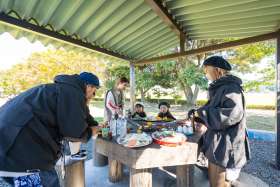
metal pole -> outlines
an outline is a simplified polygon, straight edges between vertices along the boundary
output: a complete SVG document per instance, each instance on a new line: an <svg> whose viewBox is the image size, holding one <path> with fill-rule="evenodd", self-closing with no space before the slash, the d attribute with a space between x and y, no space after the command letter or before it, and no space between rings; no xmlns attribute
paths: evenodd
<svg viewBox="0 0 280 187"><path fill-rule="evenodd" d="M277 103L276 120L277 122L276 126L277 140L276 144L277 148L276 153L276 164L279 170L280 168L280 34L278 34L278 36L276 40L276 68L277 86L276 84L277 90Z"/></svg>
<svg viewBox="0 0 280 187"><path fill-rule="evenodd" d="M134 106L136 101L136 97L135 95L136 91L135 74L135 65L132 63L130 63L130 108L133 113L134 109Z"/></svg>

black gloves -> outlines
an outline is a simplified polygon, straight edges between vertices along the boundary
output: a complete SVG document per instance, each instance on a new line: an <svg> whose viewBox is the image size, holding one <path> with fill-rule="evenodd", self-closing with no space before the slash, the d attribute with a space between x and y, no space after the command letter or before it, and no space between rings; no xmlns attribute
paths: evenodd
<svg viewBox="0 0 280 187"><path fill-rule="evenodd" d="M119 116L116 112L114 115L114 119L116 120L120 117Z"/></svg>
<svg viewBox="0 0 280 187"><path fill-rule="evenodd" d="M197 123L205 124L205 123L202 119L198 117L194 117L194 121Z"/></svg>
<svg viewBox="0 0 280 187"><path fill-rule="evenodd" d="M187 119L190 119L195 116L196 109L192 109L190 110L189 110L187 115Z"/></svg>
<svg viewBox="0 0 280 187"><path fill-rule="evenodd" d="M189 110L188 114L187 119L189 119L193 118L195 122L205 124L205 122L198 116L194 114L198 112L197 111L196 109L192 109L190 110Z"/></svg>

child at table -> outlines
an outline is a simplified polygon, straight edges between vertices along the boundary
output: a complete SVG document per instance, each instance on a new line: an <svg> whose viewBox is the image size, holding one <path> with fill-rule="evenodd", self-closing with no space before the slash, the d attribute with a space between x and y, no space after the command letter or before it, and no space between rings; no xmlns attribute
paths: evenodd
<svg viewBox="0 0 280 187"><path fill-rule="evenodd" d="M140 103L137 103L135 106L135 112L132 116L132 118L138 118L142 119L147 117L147 116L144 110L144 105Z"/></svg>
<svg viewBox="0 0 280 187"><path fill-rule="evenodd" d="M159 104L159 108L160 112L158 114L156 118L157 120L166 121L173 121L177 119L171 114L171 112L169 111L170 105L170 104L166 102L162 102Z"/></svg>

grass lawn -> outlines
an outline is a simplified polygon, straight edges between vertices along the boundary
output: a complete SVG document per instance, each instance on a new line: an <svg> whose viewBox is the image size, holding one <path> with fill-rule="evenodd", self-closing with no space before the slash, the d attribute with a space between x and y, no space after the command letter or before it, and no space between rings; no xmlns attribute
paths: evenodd
<svg viewBox="0 0 280 187"><path fill-rule="evenodd" d="M254 117L248 117L247 120L247 127L251 129L265 130L270 131L275 131L275 125L276 121L274 117L265 117L258 116Z"/></svg>
<svg viewBox="0 0 280 187"><path fill-rule="evenodd" d="M104 108L104 101L97 101L95 100L90 103L92 107L93 106L99 108Z"/></svg>
<svg viewBox="0 0 280 187"><path fill-rule="evenodd" d="M96 117L94 118L98 123L103 122L103 118L101 117Z"/></svg>

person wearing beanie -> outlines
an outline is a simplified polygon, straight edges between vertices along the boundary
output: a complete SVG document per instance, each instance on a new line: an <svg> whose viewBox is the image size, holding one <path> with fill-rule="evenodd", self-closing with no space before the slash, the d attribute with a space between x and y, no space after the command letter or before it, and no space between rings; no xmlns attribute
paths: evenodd
<svg viewBox="0 0 280 187"><path fill-rule="evenodd" d="M158 107L160 111L159 112L156 118L157 120L166 121L173 121L177 119L171 114L171 112L169 111L170 105L170 104L166 102L160 102Z"/></svg>
<svg viewBox="0 0 280 187"><path fill-rule="evenodd" d="M139 119L143 118L142 119L147 117L147 116L144 110L144 105L140 103L136 103L135 108L135 112L132 116L132 118L141 118Z"/></svg>
<svg viewBox="0 0 280 187"><path fill-rule="evenodd" d="M0 107L0 175L13 186L13 182L22 177L34 179L43 186L54 187L59 187L59 182L58 177L54 168L57 161L61 156L62 152L62 148L61 144L62 140L87 142L92 136L98 133L100 127L96 127L96 122L90 122L89 113L87 106L88 101L93 97L100 86L99 80L97 76L88 72L84 72L79 75L59 75L54 78L54 83L44 84L34 87L18 95Z"/></svg>
<svg viewBox="0 0 280 187"><path fill-rule="evenodd" d="M231 74L230 75L231 66L227 60L219 56L212 56L204 61L203 66L204 72L207 78L211 83L208 88L209 96L208 102L203 106L197 109L191 109L188 113L189 118L194 117L194 119L197 123L198 131L204 132L201 148L202 151L209 161L208 168L208 174L211 187L219 187L230 186L239 176L240 170L250 158L250 151L248 137L246 131L246 121L245 102L241 79Z"/></svg>

